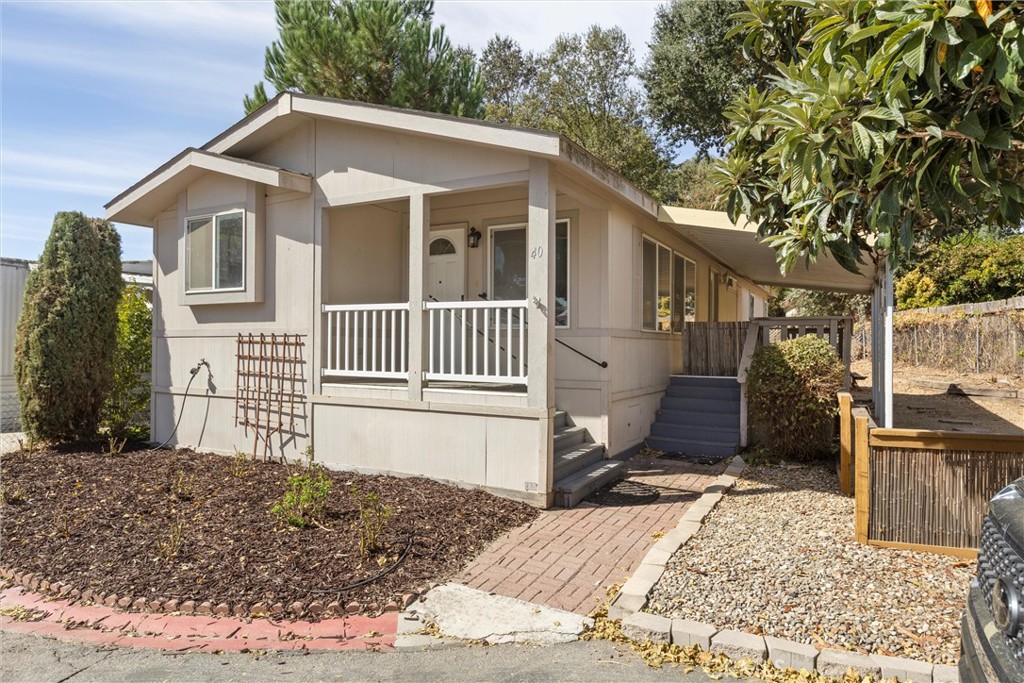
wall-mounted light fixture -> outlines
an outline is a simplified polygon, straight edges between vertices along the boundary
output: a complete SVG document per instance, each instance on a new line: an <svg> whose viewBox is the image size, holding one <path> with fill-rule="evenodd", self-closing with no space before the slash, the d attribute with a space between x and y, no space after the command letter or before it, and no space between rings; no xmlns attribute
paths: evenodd
<svg viewBox="0 0 1024 683"><path fill-rule="evenodd" d="M475 227L471 227L471 229L468 235L468 244L469 248L475 248L479 247L479 243L482 235Z"/></svg>

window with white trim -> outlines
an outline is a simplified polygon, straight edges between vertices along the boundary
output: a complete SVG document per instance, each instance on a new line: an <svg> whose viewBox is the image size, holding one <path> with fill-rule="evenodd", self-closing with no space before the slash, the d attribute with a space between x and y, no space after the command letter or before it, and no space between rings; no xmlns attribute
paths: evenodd
<svg viewBox="0 0 1024 683"><path fill-rule="evenodd" d="M696 263L675 252L673 261L672 292L672 332L682 332L684 322L695 322L696 302Z"/></svg>
<svg viewBox="0 0 1024 683"><path fill-rule="evenodd" d="M245 213L240 209L209 215L189 217L186 223L186 279L188 292L207 291L237 291L245 288Z"/></svg>
<svg viewBox="0 0 1024 683"><path fill-rule="evenodd" d="M672 251L667 247L644 236L642 246L642 329L654 331L671 331L672 323Z"/></svg>
<svg viewBox="0 0 1024 683"><path fill-rule="evenodd" d="M525 224L492 226L490 230L491 296L492 300L525 300L527 296L528 261L527 256L527 229ZM570 306L569 287L569 258L570 254L569 219L558 219L555 224L555 261L554 265L555 295L555 327L568 327Z"/></svg>

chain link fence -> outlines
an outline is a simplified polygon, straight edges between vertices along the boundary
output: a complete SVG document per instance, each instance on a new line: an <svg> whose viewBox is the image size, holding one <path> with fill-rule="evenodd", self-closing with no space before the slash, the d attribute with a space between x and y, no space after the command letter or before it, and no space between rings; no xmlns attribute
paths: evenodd
<svg viewBox="0 0 1024 683"><path fill-rule="evenodd" d="M946 309L920 309L897 312L894 322L893 339L893 356L896 363L906 366L932 368L956 374L1013 377L1024 377L1024 310L1014 309L980 313L952 312ZM871 356L871 322L858 322L854 327L852 355L854 361Z"/></svg>

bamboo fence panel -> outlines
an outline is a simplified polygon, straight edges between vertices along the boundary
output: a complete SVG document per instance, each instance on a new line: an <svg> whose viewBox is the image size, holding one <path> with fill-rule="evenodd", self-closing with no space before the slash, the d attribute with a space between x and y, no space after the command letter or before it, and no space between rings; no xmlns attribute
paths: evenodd
<svg viewBox="0 0 1024 683"><path fill-rule="evenodd" d="M1024 474L1024 453L958 450L939 450L883 447L872 449L870 465L872 483L869 534L870 540L956 548L978 548L981 523L991 497L1010 482Z"/></svg>
<svg viewBox="0 0 1024 683"><path fill-rule="evenodd" d="M736 376L742 355L747 329L749 322L691 322L685 324L684 342L685 374L705 376Z"/></svg>

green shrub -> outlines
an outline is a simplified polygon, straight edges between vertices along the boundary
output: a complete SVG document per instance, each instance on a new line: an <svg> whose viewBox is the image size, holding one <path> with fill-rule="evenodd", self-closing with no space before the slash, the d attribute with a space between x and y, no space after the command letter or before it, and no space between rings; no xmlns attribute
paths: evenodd
<svg viewBox="0 0 1024 683"><path fill-rule="evenodd" d="M323 466L311 464L304 473L289 475L282 501L271 508L271 512L289 525L303 527L322 524L323 516L332 483Z"/></svg>
<svg viewBox="0 0 1024 683"><path fill-rule="evenodd" d="M148 375L151 371L151 340L152 314L144 290L135 285L126 285L117 307L116 347L114 355L112 385L104 407L103 423L113 435L145 438L148 433L148 412L150 395Z"/></svg>
<svg viewBox="0 0 1024 683"><path fill-rule="evenodd" d="M359 501L359 519L357 525L360 541L359 546L361 555L367 556L380 549L379 539L388 523L394 514L394 510L391 506L384 504L376 493L372 492L364 494L357 488L353 486L351 492Z"/></svg>
<svg viewBox="0 0 1024 683"><path fill-rule="evenodd" d="M116 310L122 287L120 272L120 236L109 222L89 218L78 212L59 212L56 216L37 268L27 279L22 313L16 328L15 372L24 429L33 438L54 441L73 441L95 438L102 408L111 384L116 328Z"/></svg>
<svg viewBox="0 0 1024 683"><path fill-rule="evenodd" d="M916 308L998 300L1024 295L1024 234L1002 238L981 237L973 236L947 240L931 248L918 265L900 278L896 284L897 307L902 310Z"/></svg>
<svg viewBox="0 0 1024 683"><path fill-rule="evenodd" d="M842 388L844 368L834 348L825 340L812 336L805 336L760 348L753 357L748 376L748 403L751 422L761 431L769 446L778 456L799 460L807 460L827 456L830 451L831 429L837 409L836 393Z"/></svg>

